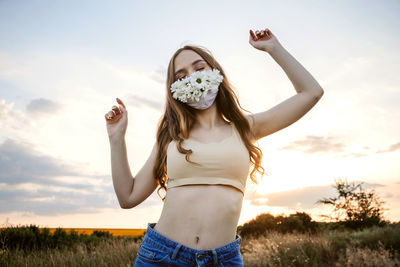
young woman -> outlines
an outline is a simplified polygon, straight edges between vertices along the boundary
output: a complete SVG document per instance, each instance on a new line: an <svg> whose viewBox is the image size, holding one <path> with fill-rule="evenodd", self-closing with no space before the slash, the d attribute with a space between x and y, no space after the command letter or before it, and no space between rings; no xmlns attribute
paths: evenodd
<svg viewBox="0 0 400 267"><path fill-rule="evenodd" d="M121 207L126 209L135 207L151 195L158 186L166 192L162 213L157 223L148 223L147 230L136 257L134 266L244 266L240 250L241 236L236 233L237 225L240 215L245 188L250 166L254 166L249 177L257 183L254 174L257 170L264 175L264 169L261 165L262 152L254 143L259 139L285 128L305 115L321 98L324 91L318 83L306 69L284 49L270 29L260 31L249 31L249 42L254 48L269 53L283 69L298 93L266 111L248 115L244 114L237 98L222 68L207 49L198 46L186 45L175 52L169 63L166 85L167 93L165 109L157 127L156 141L149 157L135 177L132 176L127 159L125 136L128 120L128 114L125 104L117 97L119 107L115 106L105 115L111 150L112 179L115 191Z"/></svg>

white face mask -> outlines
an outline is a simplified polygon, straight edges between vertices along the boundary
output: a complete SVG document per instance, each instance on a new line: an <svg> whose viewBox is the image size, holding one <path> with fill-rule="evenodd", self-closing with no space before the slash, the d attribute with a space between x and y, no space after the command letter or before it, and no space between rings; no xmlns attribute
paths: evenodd
<svg viewBox="0 0 400 267"><path fill-rule="evenodd" d="M209 108L213 103L214 102L219 90L218 88L216 91L212 92L208 92L205 96L200 98L200 101L194 101L190 99L188 101L186 104L194 108L202 110Z"/></svg>
<svg viewBox="0 0 400 267"><path fill-rule="evenodd" d="M219 86L223 79L223 76L220 74L218 69L211 70L206 70L194 72L191 76L182 80L177 80L172 84L170 89L173 94L173 98L178 100L194 108L199 109L206 109L210 107L214 102L219 90Z"/></svg>

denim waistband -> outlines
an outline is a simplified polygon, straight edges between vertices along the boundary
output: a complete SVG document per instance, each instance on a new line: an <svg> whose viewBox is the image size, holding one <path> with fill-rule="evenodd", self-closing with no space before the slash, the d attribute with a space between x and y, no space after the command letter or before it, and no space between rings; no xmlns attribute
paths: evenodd
<svg viewBox="0 0 400 267"><path fill-rule="evenodd" d="M179 252L179 256L191 261L195 261L195 259L199 254L214 256L212 257L217 257L221 260L227 259L236 254L240 247L241 241L242 239L240 235L236 234L236 239L233 241L225 245L216 248L210 249L199 250L188 247L180 243L170 239L162 234L153 229L156 223L148 223L147 230L143 240L151 245L156 247L167 252L173 251L172 259L176 257Z"/></svg>

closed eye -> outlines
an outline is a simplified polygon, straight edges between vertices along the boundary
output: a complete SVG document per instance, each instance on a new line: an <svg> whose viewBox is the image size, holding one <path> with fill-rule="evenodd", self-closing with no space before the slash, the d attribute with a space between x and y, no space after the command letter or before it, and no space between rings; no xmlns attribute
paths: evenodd
<svg viewBox="0 0 400 267"><path fill-rule="evenodd" d="M179 77L176 79L179 80L186 78L186 74L185 76ZM203 70L206 68L203 67L196 70L197 71Z"/></svg>

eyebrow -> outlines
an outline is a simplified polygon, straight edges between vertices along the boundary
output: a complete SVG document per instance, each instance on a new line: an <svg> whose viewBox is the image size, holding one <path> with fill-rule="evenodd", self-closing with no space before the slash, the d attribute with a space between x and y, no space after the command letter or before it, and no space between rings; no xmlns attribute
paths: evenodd
<svg viewBox="0 0 400 267"><path fill-rule="evenodd" d="M201 61L205 61L202 59L198 59L194 61L193 61L191 65L193 65L193 66L197 63ZM180 69L176 71L174 75L176 76L178 73L184 71L184 69Z"/></svg>

